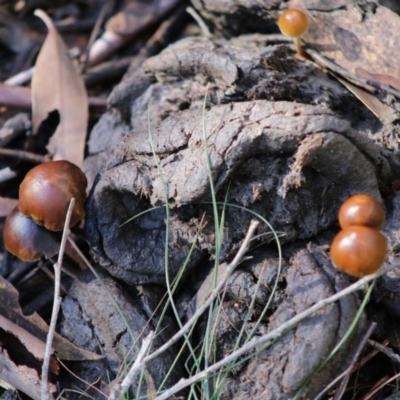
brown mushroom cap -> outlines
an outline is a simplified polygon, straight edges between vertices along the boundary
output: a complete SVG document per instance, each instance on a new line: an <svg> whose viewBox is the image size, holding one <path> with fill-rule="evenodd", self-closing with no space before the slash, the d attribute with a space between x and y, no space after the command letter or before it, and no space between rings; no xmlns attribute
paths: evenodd
<svg viewBox="0 0 400 400"><path fill-rule="evenodd" d="M17 205L7 217L3 229L3 239L5 246L9 252L15 255L25 261L35 261L39 259L43 256L50 257L58 253L60 244L60 234L49 231L43 227L38 225L31 219L22 214Z"/></svg>
<svg viewBox="0 0 400 400"><path fill-rule="evenodd" d="M309 23L308 18L305 12L299 9L293 9L286 9L280 16L278 20L278 24L279 28L284 35L291 37L300 37L304 35L307 31L309 27Z"/></svg>
<svg viewBox="0 0 400 400"><path fill-rule="evenodd" d="M44 163L35 167L28 172L20 186L19 191L19 208L22 213L31 218L39 225L43 225L48 229L52 231L63 231L67 211L71 198L75 198L75 204L72 215L70 226L77 224L85 215L85 211L84 206L86 198L86 192L87 180L85 174L75 165L68 161L62 160Z"/></svg>

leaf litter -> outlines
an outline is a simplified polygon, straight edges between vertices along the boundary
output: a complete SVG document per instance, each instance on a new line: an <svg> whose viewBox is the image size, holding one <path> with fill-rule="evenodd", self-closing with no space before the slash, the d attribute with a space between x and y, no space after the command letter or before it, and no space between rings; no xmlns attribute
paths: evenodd
<svg viewBox="0 0 400 400"><path fill-rule="evenodd" d="M36 399L40 399L40 380L38 373L44 354L48 325L37 313L27 316L23 315L18 300L18 291L4 278L0 277L0 340L2 344L0 355L0 365L5 368L0 368L0 378ZM56 333L53 344L53 351L49 369L57 375L60 367L57 358L64 360L100 360L102 356L79 348ZM49 389L55 393L55 386L49 382Z"/></svg>
<svg viewBox="0 0 400 400"><path fill-rule="evenodd" d="M86 89L79 73L68 55L67 49L51 20L44 11L38 10L34 14L42 19L48 29L48 34L36 61L36 66L32 81L32 112L33 134L37 133L39 126L48 116L51 111L57 109L60 115L61 120L48 146L49 153L54 154L54 159L64 159L81 166L83 161L88 117L88 99Z"/></svg>

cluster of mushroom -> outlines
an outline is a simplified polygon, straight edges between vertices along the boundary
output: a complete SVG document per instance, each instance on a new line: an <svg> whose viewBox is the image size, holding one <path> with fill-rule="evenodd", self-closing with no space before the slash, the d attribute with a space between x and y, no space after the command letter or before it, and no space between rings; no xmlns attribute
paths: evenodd
<svg viewBox="0 0 400 400"><path fill-rule="evenodd" d="M26 261L34 261L39 259L43 256L50 257L59 252L60 233L64 228L65 220L71 198L75 198L75 203L71 218L70 227L75 225L85 216L85 208L87 180L85 174L74 164L68 161L62 160L44 163L33 168L26 175L19 189L19 204L6 218L3 231L3 238L6 248L13 254Z"/></svg>
<svg viewBox="0 0 400 400"><path fill-rule="evenodd" d="M386 219L384 211L380 203L369 195L363 194L359 194L353 196L344 202L339 211L339 223L342 229L335 237L331 245L330 252L331 258L336 267L353 276L360 277L374 273L382 266L385 260L387 252L387 241L384 235L379 231L384 225Z"/></svg>

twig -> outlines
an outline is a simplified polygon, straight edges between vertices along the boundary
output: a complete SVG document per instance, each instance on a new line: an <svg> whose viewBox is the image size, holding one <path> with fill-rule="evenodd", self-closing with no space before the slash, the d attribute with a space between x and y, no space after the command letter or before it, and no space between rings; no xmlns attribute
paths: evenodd
<svg viewBox="0 0 400 400"><path fill-rule="evenodd" d="M111 12L114 7L116 1L107 1L103 6L101 10L94 26L91 33L86 49L85 53L81 59L82 65L81 74L85 71L91 46L92 46L96 39L100 31L102 25L107 15Z"/></svg>
<svg viewBox="0 0 400 400"><path fill-rule="evenodd" d="M17 86L10 86L0 82L0 104L8 107L21 109L26 110L30 110L32 104L31 101L31 89L27 87ZM89 108L97 110L104 110L107 106L107 99L100 97L89 97Z"/></svg>
<svg viewBox="0 0 400 400"><path fill-rule="evenodd" d="M211 33L209 29L201 17L196 11L194 8L189 6L189 7L186 8L186 12L195 20L199 27L203 36L206 37L211 37Z"/></svg>
<svg viewBox="0 0 400 400"><path fill-rule="evenodd" d="M0 148L0 157L10 157L18 159L18 160L32 162L38 164L39 164L50 161L51 160L49 156L41 155L35 153L22 150L9 149L5 148Z"/></svg>
<svg viewBox="0 0 400 400"><path fill-rule="evenodd" d="M337 382L348 374L351 374L358 370L361 366L365 364L364 360L365 358L361 359L356 365L352 365L345 370L334 379L315 396L314 400L319 400L323 397L325 393L329 391Z"/></svg>
<svg viewBox="0 0 400 400"><path fill-rule="evenodd" d="M394 353L394 351L386 346L386 345L378 343L378 342L371 340L368 341L369 345L387 356L388 357L394 362L399 365L400 363L400 356Z"/></svg>
<svg viewBox="0 0 400 400"><path fill-rule="evenodd" d="M359 357L366 343L376 327L377 323L373 322L370 326L360 342L353 356L349 366L341 375L343 376L342 380L336 392L333 400L340 400L342 397L347 385L351 372Z"/></svg>
<svg viewBox="0 0 400 400"><path fill-rule="evenodd" d="M218 283L208 298L196 311L193 315L177 333L162 346L144 359L146 363L152 360L172 346L175 343L190 330L192 326L208 308L217 297L225 285L228 279L231 274L241 262L244 256L248 250L249 244L259 224L259 221L252 220L245 238L238 252L232 262L227 266L225 275Z"/></svg>
<svg viewBox="0 0 400 400"><path fill-rule="evenodd" d="M106 29L104 33L92 45L88 55L87 66L90 67L99 63L113 54L121 47L130 41L131 41L152 24L156 24L166 17L174 8L178 7L180 2L177 0L168 0L170 1L159 2L152 15L152 21L137 28L131 29L127 29L125 33L114 32L111 26L110 30ZM127 11L122 9L121 13Z"/></svg>
<svg viewBox="0 0 400 400"><path fill-rule="evenodd" d="M227 356L223 359L191 377L186 379L182 379L173 386L160 395L153 400L164 400L188 386L198 381L206 378L206 377L236 360L241 356L257 348L263 349L269 344L282 337L288 331L323 307L335 302L341 298L363 288L367 283L392 270L400 267L400 264L394 264L388 268L382 269L374 274L369 275L363 278L332 296L322 300L311 307L298 314L284 323L274 330L260 337L255 337L239 349ZM143 361L146 362L154 358L154 354L165 350L165 344L155 352L145 358ZM171 340L180 333L179 331Z"/></svg>
<svg viewBox="0 0 400 400"><path fill-rule="evenodd" d="M48 391L48 376L51 353L52 353L52 346L59 310L61 303L60 289L61 275L61 269L66 242L70 231L70 222L75 202L75 198L72 198L66 215L65 224L57 262L54 266L54 272L55 276L54 281L55 284L53 306L51 319L47 336L45 352L42 366L41 389L41 400L50 400L50 395Z"/></svg>
<svg viewBox="0 0 400 400"><path fill-rule="evenodd" d="M398 379L400 377L400 373L398 373L380 384L380 385L376 387L362 399L364 400L368 400L372 398L373 398L374 395L385 386L394 380Z"/></svg>
<svg viewBox="0 0 400 400"><path fill-rule="evenodd" d="M20 86L30 81L32 78L34 70L34 67L32 67L19 73L11 77L4 81L4 84L12 86Z"/></svg>
<svg viewBox="0 0 400 400"><path fill-rule="evenodd" d="M144 368L146 363L144 360L145 355L147 352L153 340L154 336L154 331L151 331L142 342L141 347L137 356L127 375L121 383L114 386L109 396L109 400L117 400L127 392L132 384L139 370Z"/></svg>

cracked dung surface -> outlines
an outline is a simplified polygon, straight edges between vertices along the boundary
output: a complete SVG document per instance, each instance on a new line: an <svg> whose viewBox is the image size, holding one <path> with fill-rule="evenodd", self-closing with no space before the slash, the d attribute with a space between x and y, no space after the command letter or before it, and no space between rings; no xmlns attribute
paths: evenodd
<svg viewBox="0 0 400 400"><path fill-rule="evenodd" d="M104 273L100 273L102 278L98 279L91 274L82 274L80 279L75 281L62 304L62 312L63 316L61 330L62 335L82 348L104 355L104 359L97 361L88 361L73 364L71 368L82 379L90 383L96 382L100 376L105 383L121 374L121 366L126 366L134 360L143 338L147 336L150 331L154 331L159 321L159 313L153 314L162 296L162 292L157 287L139 288L129 288L119 284ZM176 356L175 348L173 347L148 364L145 372L150 375L156 388L160 387ZM170 337L175 328L174 322L167 314L162 321L162 325L158 327L158 333L154 341L153 348L158 348ZM146 396L147 392L146 378L140 383L140 373L129 392L131 396ZM163 387L169 387L183 375L183 367L178 361ZM72 377L68 376L68 386L72 384L86 390L86 385L79 381L74 381Z"/></svg>
<svg viewBox="0 0 400 400"><path fill-rule="evenodd" d="M187 38L170 46L159 55L146 61L141 70L129 74L115 89L109 100L112 110L103 116L92 132L86 169L93 183L87 209L86 230L93 254L99 263L115 277L131 285L154 283L165 285L165 256L166 214L163 205L167 199L170 210L168 246L168 272L171 280L186 262L186 271L182 286L191 294L199 284L193 280L206 271L216 248L212 207L208 203L211 197L206 147L217 198L222 203L226 201L221 259L229 261L236 252L253 216L246 207L269 221L278 233L282 243L303 250L290 261L284 275L288 287L280 289L268 316L268 323L273 325L342 287L343 283L322 250L305 249L308 239L321 237L321 244L328 244L340 204L353 193L366 192L380 200L380 192L399 170L398 154L388 150L379 139L381 124L339 84L310 65L294 60L283 45L270 45L262 35L247 35L230 40L198 38ZM223 389L226 397L245 398L264 393L275 393L289 398L341 337L357 309L357 297L352 297L322 312L287 335L274 346L249 363L236 369ZM221 322L217 352L220 357L231 352L236 333L231 324L239 327L258 276L241 269L233 275L230 285L230 298L225 305L228 320ZM273 245L269 228L261 223L258 241L266 244L260 257L265 259ZM333 367L316 377L311 388L319 389L338 371ZM103 147L96 146L96 140L108 133L111 126L116 135ZM256 312L261 311L270 293L264 288L259 294ZM314 351L303 371L299 371L299 362L310 349ZM209 83L205 114L206 142L203 132L203 100ZM338 353L338 365L349 356L348 347ZM260 333L269 329L268 324L261 324ZM151 132L149 136L147 110L150 114Z"/></svg>

